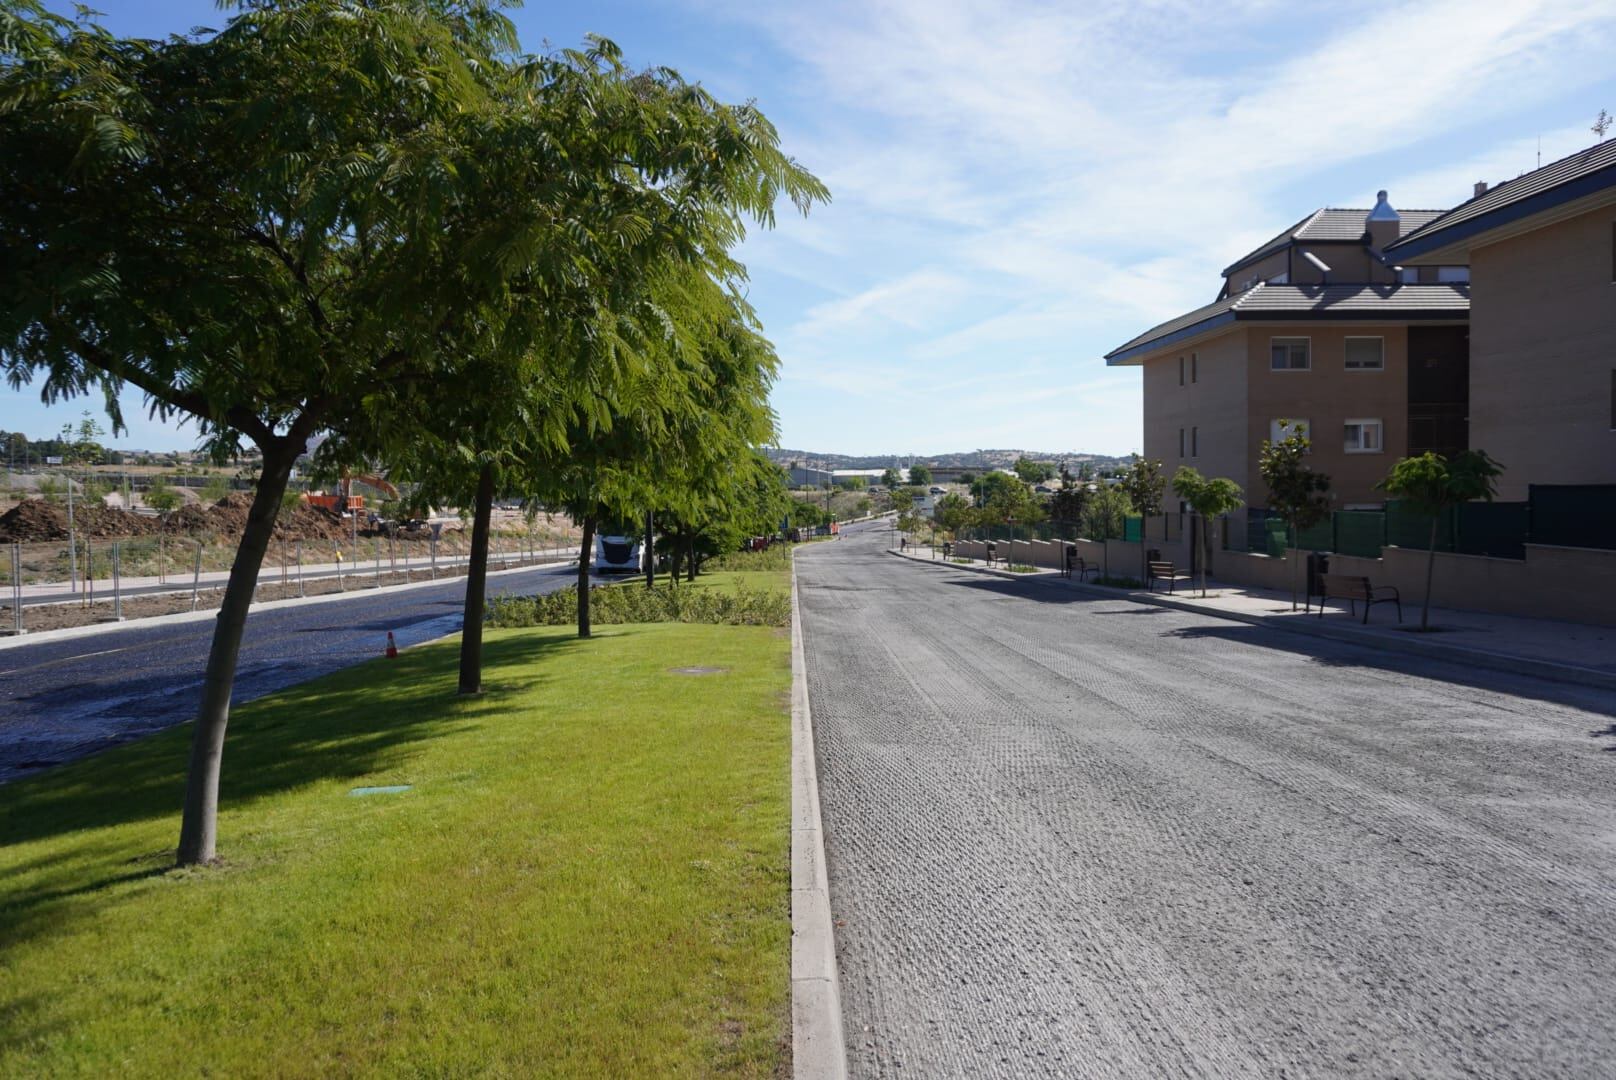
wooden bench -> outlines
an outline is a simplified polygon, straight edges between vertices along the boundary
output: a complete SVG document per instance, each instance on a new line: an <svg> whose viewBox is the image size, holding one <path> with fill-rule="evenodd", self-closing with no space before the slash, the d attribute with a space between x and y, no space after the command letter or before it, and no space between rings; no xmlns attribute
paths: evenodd
<svg viewBox="0 0 1616 1080"><path fill-rule="evenodd" d="M1158 580L1167 581L1170 595L1174 590L1174 584L1181 576L1172 562L1164 561L1149 561L1147 565L1147 573L1146 584L1147 592L1152 591L1154 582Z"/></svg>
<svg viewBox="0 0 1616 1080"><path fill-rule="evenodd" d="M1062 576L1080 581L1086 580L1087 574L1093 573L1097 580L1102 572L1100 567L1086 562L1086 560L1076 554L1076 549L1070 547L1066 549L1063 563Z"/></svg>
<svg viewBox="0 0 1616 1080"><path fill-rule="evenodd" d="M1370 609L1375 603L1392 602L1396 605L1398 623L1402 621L1399 591L1394 586L1374 586L1366 576L1325 574L1320 577L1320 617L1324 616L1326 599L1345 599L1349 601L1351 614L1356 615L1356 604L1361 601L1366 605L1362 622L1367 625Z"/></svg>

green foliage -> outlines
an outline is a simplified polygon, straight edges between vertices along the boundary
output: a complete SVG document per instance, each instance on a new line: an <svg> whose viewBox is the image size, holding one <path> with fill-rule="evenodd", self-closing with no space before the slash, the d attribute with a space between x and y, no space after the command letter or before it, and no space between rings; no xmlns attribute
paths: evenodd
<svg viewBox="0 0 1616 1080"><path fill-rule="evenodd" d="M1330 512L1330 476L1312 470L1306 459L1311 442L1303 425L1280 420L1282 438L1278 443L1264 440L1259 458L1259 471L1268 490L1267 507L1285 520L1295 534L1312 527L1327 517Z"/></svg>
<svg viewBox="0 0 1616 1080"><path fill-rule="evenodd" d="M938 498L934 508L934 520L940 528L952 533L956 532L971 523L973 508L969 500L956 493L948 493Z"/></svg>
<svg viewBox="0 0 1616 1080"><path fill-rule="evenodd" d="M898 487L903 483L900 471L896 468L890 467L884 471L881 482L889 491Z"/></svg>
<svg viewBox="0 0 1616 1080"><path fill-rule="evenodd" d="M1021 455L1012 466L1016 474L1025 482L1029 484L1040 484L1052 478L1056 475L1055 465L1047 462L1033 461Z"/></svg>
<svg viewBox="0 0 1616 1080"><path fill-rule="evenodd" d="M220 474L210 474L199 490L199 497L205 504L214 504L223 499L230 493L231 489L227 479Z"/></svg>
<svg viewBox="0 0 1616 1080"><path fill-rule="evenodd" d="M1039 569L1032 564L1016 563L1006 563L1006 569L1011 572L1023 574L1036 573Z"/></svg>
<svg viewBox="0 0 1616 1080"><path fill-rule="evenodd" d="M1035 499L1026 484L1013 475L996 471L982 475L970 488L979 503L974 522L981 525L998 525L1007 523L1028 524L1044 520L1047 515L1044 509Z"/></svg>
<svg viewBox="0 0 1616 1080"><path fill-rule="evenodd" d="M143 498L145 505L162 513L167 513L179 507L184 502L182 497L161 475L153 475Z"/></svg>
<svg viewBox="0 0 1616 1080"><path fill-rule="evenodd" d="M1505 470L1483 450L1466 450L1447 459L1433 452L1399 460L1377 487L1395 497L1406 501L1412 510L1434 516L1455 505L1477 500L1492 501L1496 494L1496 479Z"/></svg>
<svg viewBox="0 0 1616 1080"><path fill-rule="evenodd" d="M969 489L973 487L978 478L976 473L968 471L961 473L958 479L960 483L966 485Z"/></svg>
<svg viewBox="0 0 1616 1080"><path fill-rule="evenodd" d="M1117 486L1102 484L1098 489L1091 493L1083 504L1080 529L1085 538L1099 540L1122 537L1125 527L1125 519L1135 512L1126 492Z"/></svg>
<svg viewBox="0 0 1616 1080"><path fill-rule="evenodd" d="M930 468L923 464L915 464L910 467L908 481L911 486L925 487L931 484L932 476Z"/></svg>
<svg viewBox="0 0 1616 1080"><path fill-rule="evenodd" d="M1126 494L1135 514L1148 518L1161 515L1166 481L1161 472L1163 462L1146 459L1135 453L1129 465L1122 471L1118 488Z"/></svg>
<svg viewBox="0 0 1616 1080"><path fill-rule="evenodd" d="M1181 466L1174 474L1172 484L1175 490L1201 518L1203 523L1200 533L1203 555L1200 565L1201 588L1204 595L1206 584L1206 566L1211 557L1212 535L1217 519L1238 509L1244 502L1242 490L1231 479L1219 477L1207 478L1191 466Z"/></svg>
<svg viewBox="0 0 1616 1080"><path fill-rule="evenodd" d="M666 622L785 627L790 625L791 609L789 593L778 589L739 586L734 593L696 587L667 587L648 589L635 583L592 589L590 621L599 624L657 623ZM494 627L571 626L577 615L577 589L570 587L547 595L524 597L497 597L489 603L488 623Z"/></svg>

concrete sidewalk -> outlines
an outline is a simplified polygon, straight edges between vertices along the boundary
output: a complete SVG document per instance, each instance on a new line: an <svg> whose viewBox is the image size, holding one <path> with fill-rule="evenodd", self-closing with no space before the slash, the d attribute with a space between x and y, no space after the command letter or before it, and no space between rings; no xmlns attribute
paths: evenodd
<svg viewBox="0 0 1616 1080"><path fill-rule="evenodd" d="M921 548L892 554L924 563L989 573L999 577L1055 583L1089 594L1192 611L1212 616L1466 664L1482 664L1511 671L1597 686L1616 688L1616 627L1437 608L1431 609L1431 633L1419 633L1420 596L1404 596L1401 625L1393 604L1376 604L1364 626L1362 607L1354 617L1344 602L1332 601L1321 618L1316 604L1308 615L1298 605L1293 611L1289 593L1225 585L1211 578L1205 598L1187 580L1175 583L1173 592L1128 590L1069 581L1052 569L1020 574L986 566L983 562L934 559Z"/></svg>

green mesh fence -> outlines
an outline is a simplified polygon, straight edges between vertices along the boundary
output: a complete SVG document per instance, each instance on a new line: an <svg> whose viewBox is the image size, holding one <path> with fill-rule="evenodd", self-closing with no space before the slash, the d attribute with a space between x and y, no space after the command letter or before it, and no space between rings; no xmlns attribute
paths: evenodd
<svg viewBox="0 0 1616 1080"><path fill-rule="evenodd" d="M1531 522L1530 504L1525 502L1466 503L1459 507L1456 550L1462 553L1500 558L1525 559L1524 547Z"/></svg>
<svg viewBox="0 0 1616 1080"><path fill-rule="evenodd" d="M1300 532L1297 539L1297 547L1305 551L1332 551L1335 547L1334 529L1331 517L1327 517L1314 525Z"/></svg>
<svg viewBox="0 0 1616 1080"><path fill-rule="evenodd" d="M1387 503L1386 543L1395 546L1422 549L1429 549L1431 542L1431 516L1416 511L1403 502L1394 500ZM1440 516L1437 532L1436 551L1453 551L1455 547L1455 522L1458 514L1451 509Z"/></svg>
<svg viewBox="0 0 1616 1080"><path fill-rule="evenodd" d="M1616 549L1616 485L1530 485L1529 490L1530 541L1537 544L1604 549Z"/></svg>
<svg viewBox="0 0 1616 1080"><path fill-rule="evenodd" d="M1143 517L1128 516L1124 518L1123 540L1131 542L1140 542L1143 538Z"/></svg>
<svg viewBox="0 0 1616 1080"><path fill-rule="evenodd" d="M1333 514L1334 540L1332 550L1340 554L1378 558L1386 541L1387 529L1386 524L1388 515L1379 511L1338 511Z"/></svg>

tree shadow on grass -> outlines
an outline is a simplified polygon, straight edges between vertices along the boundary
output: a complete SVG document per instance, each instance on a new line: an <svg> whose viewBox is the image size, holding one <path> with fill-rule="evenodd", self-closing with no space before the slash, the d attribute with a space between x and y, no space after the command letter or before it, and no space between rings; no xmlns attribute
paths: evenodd
<svg viewBox="0 0 1616 1080"><path fill-rule="evenodd" d="M457 640L404 651L397 660L378 659L304 683L233 709L226 740L220 806L235 807L264 796L324 779L361 778L386 769L406 758L411 744L476 725L497 712L511 695L533 687L538 679L528 661L578 644L574 637L525 635L492 638L484 646L485 693L466 699L456 694ZM192 727L189 721L147 737L0 787L0 848L62 834L175 815L182 804Z"/></svg>
<svg viewBox="0 0 1616 1080"><path fill-rule="evenodd" d="M1297 654L1326 667L1370 668L1555 704L1600 715L1616 717L1616 696L1606 689L1442 659L1392 651L1359 644L1244 623L1223 622L1213 625L1182 627L1162 631L1163 635L1187 640L1211 638Z"/></svg>

